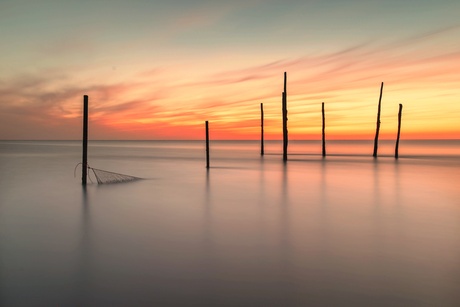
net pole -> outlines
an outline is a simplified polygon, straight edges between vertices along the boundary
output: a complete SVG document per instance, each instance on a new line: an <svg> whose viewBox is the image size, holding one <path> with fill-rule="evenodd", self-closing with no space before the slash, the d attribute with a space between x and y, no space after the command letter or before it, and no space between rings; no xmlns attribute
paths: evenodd
<svg viewBox="0 0 460 307"><path fill-rule="evenodd" d="M326 149L325 132L325 109L324 102L322 102L322 156L325 157L326 155Z"/></svg>
<svg viewBox="0 0 460 307"><path fill-rule="evenodd" d="M261 123L261 156L265 155L264 154L264 114L263 103L260 103Z"/></svg>
<svg viewBox="0 0 460 307"><path fill-rule="evenodd" d="M403 105L401 104L399 104L398 120L398 124L397 137L395 149L395 158L398 159L399 157L399 143L400 139L401 125L402 113Z"/></svg>
<svg viewBox="0 0 460 307"><path fill-rule="evenodd" d="M287 113L288 113L287 108L287 74L288 73L284 72L284 91L282 95L282 103L283 133L283 161L286 162L287 160L288 140L288 135L287 120L288 122Z"/></svg>
<svg viewBox="0 0 460 307"><path fill-rule="evenodd" d="M374 142L374 146L373 157L376 158L377 158L378 150L378 143L380 127L381 123L380 119L381 109L381 104L384 82L382 82L381 85L379 98L378 107L377 119L376 126L376 132Z"/></svg>
<svg viewBox="0 0 460 307"><path fill-rule="evenodd" d="M206 167L208 170L210 166L208 165L210 164L209 161L210 161L209 156L209 125L208 121L205 121L205 125L206 141Z"/></svg>
<svg viewBox="0 0 460 307"><path fill-rule="evenodd" d="M83 101L83 138L82 149L83 147L82 154L82 185L86 185L87 183L87 156L88 134L88 96L84 94Z"/></svg>

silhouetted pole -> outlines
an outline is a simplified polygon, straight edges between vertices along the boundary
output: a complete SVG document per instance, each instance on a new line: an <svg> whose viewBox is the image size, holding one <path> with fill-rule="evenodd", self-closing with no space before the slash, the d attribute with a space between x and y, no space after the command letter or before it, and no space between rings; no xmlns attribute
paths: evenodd
<svg viewBox="0 0 460 307"><path fill-rule="evenodd" d="M288 73L284 72L284 91L282 94L282 105L283 125L283 161L286 162L287 160L288 138L288 134L287 123L288 118L287 117L287 74Z"/></svg>
<svg viewBox="0 0 460 307"><path fill-rule="evenodd" d="M87 184L87 154L88 132L88 96L84 94L83 113L83 139L82 166L82 184L85 185Z"/></svg>
<svg viewBox="0 0 460 307"><path fill-rule="evenodd" d="M378 140L380 127L380 123L381 103L382 96L384 83L382 82L381 84L379 100L378 107L377 119L376 128L376 132L374 142L374 147L373 156L374 158L377 157L378 145Z"/></svg>
<svg viewBox="0 0 460 307"><path fill-rule="evenodd" d="M209 126L208 121L205 122L206 138L206 168L209 169L209 137Z"/></svg>
<svg viewBox="0 0 460 307"><path fill-rule="evenodd" d="M399 157L399 145L400 135L401 127L402 111L403 105L401 104L399 104L398 121L398 128L396 144L395 151L395 158L398 159Z"/></svg>
<svg viewBox="0 0 460 307"><path fill-rule="evenodd" d="M265 155L264 154L264 114L263 103L260 104L261 118L261 156Z"/></svg>
<svg viewBox="0 0 460 307"><path fill-rule="evenodd" d="M322 102L322 156L324 157L326 156L326 152L325 135L325 113L324 102Z"/></svg>

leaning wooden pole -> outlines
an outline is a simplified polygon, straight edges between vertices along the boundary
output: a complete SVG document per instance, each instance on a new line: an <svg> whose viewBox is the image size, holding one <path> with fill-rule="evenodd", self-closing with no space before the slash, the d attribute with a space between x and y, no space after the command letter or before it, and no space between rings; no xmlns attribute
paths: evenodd
<svg viewBox="0 0 460 307"><path fill-rule="evenodd" d="M210 166L209 159L210 161L209 156L209 125L208 121L205 122L206 140L206 167L208 170Z"/></svg>
<svg viewBox="0 0 460 307"><path fill-rule="evenodd" d="M373 156L374 158L377 157L378 147L378 141L380 128L380 124L381 102L383 90L384 82L381 83L381 84L379 100L378 107L377 119L376 128L376 132L374 142L374 147Z"/></svg>
<svg viewBox="0 0 460 307"><path fill-rule="evenodd" d="M325 157L326 155L326 151L325 134L325 113L324 102L322 102L322 156Z"/></svg>
<svg viewBox="0 0 460 307"><path fill-rule="evenodd" d="M87 156L88 134L88 96L84 94L83 105L83 141L82 164L82 185L86 185L87 183L87 167L88 165L87 160Z"/></svg>
<svg viewBox="0 0 460 307"><path fill-rule="evenodd" d="M403 105L401 104L399 104L398 121L398 126L397 137L395 149L395 158L398 159L399 157L399 143L400 137L401 125L402 113Z"/></svg>
<svg viewBox="0 0 460 307"><path fill-rule="evenodd" d="M283 125L283 161L286 162L287 160L288 141L288 137L287 120L288 120L287 115L288 111L287 110L287 74L288 73L284 72L284 91L282 95L282 105Z"/></svg>
<svg viewBox="0 0 460 307"><path fill-rule="evenodd" d="M264 154L264 114L263 103L260 104L261 120L261 153L260 151L262 157Z"/></svg>

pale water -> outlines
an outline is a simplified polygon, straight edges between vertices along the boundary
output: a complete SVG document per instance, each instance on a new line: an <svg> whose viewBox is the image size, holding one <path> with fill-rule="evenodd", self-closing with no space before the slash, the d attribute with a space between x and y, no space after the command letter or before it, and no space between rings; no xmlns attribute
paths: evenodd
<svg viewBox="0 0 460 307"><path fill-rule="evenodd" d="M211 169L205 169L205 148L203 142L89 142L89 164L93 167L145 178L140 181L108 185L89 184L85 190L81 185L81 167L74 179L74 167L81 159L81 142L2 142L0 148L0 306L460 306L460 141L401 141L399 161L392 158L394 142L381 142L379 159L372 159L372 142L328 142L328 157L322 159L320 142L291 142L289 160L285 165L281 160L281 142L268 142L265 156L260 158L258 142L211 142Z"/></svg>

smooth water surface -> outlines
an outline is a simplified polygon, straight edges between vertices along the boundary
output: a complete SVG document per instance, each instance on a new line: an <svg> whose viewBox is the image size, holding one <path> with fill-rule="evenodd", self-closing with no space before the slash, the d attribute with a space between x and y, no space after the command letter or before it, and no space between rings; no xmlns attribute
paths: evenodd
<svg viewBox="0 0 460 307"><path fill-rule="evenodd" d="M211 168L206 171L204 144L200 142L89 142L89 164L93 167L145 178L136 182L106 185L90 184L84 189L81 185L81 167L74 178L74 168L81 160L81 144L77 142L0 142L0 306L381 306L460 306L460 191L460 141L402 142L399 161L392 158L392 143L381 142L382 157L372 159L372 142L329 142L327 158L320 157L320 142L291 142L289 162L284 164L281 159L279 142L267 142L266 155L260 158L258 142L211 142Z"/></svg>

